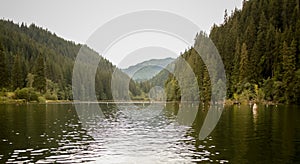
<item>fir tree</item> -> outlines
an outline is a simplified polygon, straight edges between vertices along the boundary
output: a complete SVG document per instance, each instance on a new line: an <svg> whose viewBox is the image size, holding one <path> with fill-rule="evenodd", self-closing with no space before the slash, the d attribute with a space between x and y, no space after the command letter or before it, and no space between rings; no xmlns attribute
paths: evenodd
<svg viewBox="0 0 300 164"><path fill-rule="evenodd" d="M4 88L8 89L9 81L9 77L7 65L7 60L6 56L5 51L4 52L2 48L1 47L3 46L0 46L0 77L1 81L0 85L0 89Z"/></svg>
<svg viewBox="0 0 300 164"><path fill-rule="evenodd" d="M246 43L243 43L241 49L241 53L240 68L239 81L242 83L246 83L248 81L248 77L249 61L248 52Z"/></svg>
<svg viewBox="0 0 300 164"><path fill-rule="evenodd" d="M290 47L287 44L287 42L284 42L283 45L281 52L283 59L283 71L284 69L283 78L283 83L285 90L285 99L288 103L291 98L293 97L291 97L293 90L292 92L293 87L292 84L293 86L292 80L293 80L296 67L296 62L295 58L296 52L296 44L294 40L293 40Z"/></svg>
<svg viewBox="0 0 300 164"><path fill-rule="evenodd" d="M14 90L18 88L23 88L22 70L21 64L21 60L19 55L15 55L14 60L14 62L12 70L12 80L11 82Z"/></svg>
<svg viewBox="0 0 300 164"><path fill-rule="evenodd" d="M46 86L45 69L45 65L44 58L42 54L41 53L37 59L35 67L35 76L34 80L33 85L36 89L37 90L42 93L45 93L46 91Z"/></svg>

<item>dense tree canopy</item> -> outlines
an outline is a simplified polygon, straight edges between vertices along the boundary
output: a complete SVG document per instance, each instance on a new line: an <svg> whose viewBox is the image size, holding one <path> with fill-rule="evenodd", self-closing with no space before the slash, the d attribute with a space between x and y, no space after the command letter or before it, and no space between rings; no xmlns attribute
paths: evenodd
<svg viewBox="0 0 300 164"><path fill-rule="evenodd" d="M21 89L25 87L34 88L37 92L45 94L45 98L72 99L72 77L74 62L77 54L82 45L67 41L46 30L36 26L33 24L29 26L22 23L21 25L16 24L11 21L0 20L0 79L1 77L0 90L3 89L10 91L14 91L18 88ZM97 99L104 100L112 99L112 95L110 90L111 76L113 72L116 68L107 60L101 57L98 65L95 85ZM96 55L100 55L86 46L85 47L86 53ZM84 92L87 88L87 86L83 86L82 91ZM133 80L131 89L135 89ZM85 78L83 74L81 78Z"/></svg>
<svg viewBox="0 0 300 164"><path fill-rule="evenodd" d="M300 46L300 26L299 0L250 0L243 2L243 7L241 10L235 9L230 16L227 16L223 24L219 25L214 25L211 30L210 37L213 41L218 49L225 65L228 81L230 85L228 85L228 98L233 98L234 93L240 94L245 90L247 85L257 85L265 91L265 95L269 95L265 99L278 102L299 103L299 99L300 95L299 88L300 83L296 74L300 68L299 50Z"/></svg>
<svg viewBox="0 0 300 164"><path fill-rule="evenodd" d="M269 101L287 103L300 103L300 83L299 79L300 65L300 13L298 0L251 0L247 1L243 1L243 8L240 10L236 9L229 15L226 10L223 24L213 26L209 36L217 48L222 58L226 72L227 84L227 98L252 100L250 99L263 99ZM193 48L192 48L181 55L189 64L193 69L197 77L202 100L209 100L209 88L206 67L201 59L197 59L197 55L193 52ZM176 83L173 82L175 76L170 76L166 83L166 90L174 93L174 89L170 91L170 87L177 88ZM171 96L171 99L180 98L177 96ZM195 46L198 45L196 41Z"/></svg>
<svg viewBox="0 0 300 164"><path fill-rule="evenodd" d="M211 82L222 85L226 82L211 78L203 61L214 63L214 59L202 59L194 49L201 47L199 37L208 37L213 41L221 56L226 72L227 98L239 100L240 99L259 99L276 102L291 103L300 103L300 5L298 0L244 0L242 9L236 9L229 14L225 10L224 22L219 25L213 25L209 36L201 32L196 37L194 46L185 51L180 57L186 61L196 76L196 80L192 80L192 76L188 76L188 69L181 64L180 60L176 60L171 66L174 71L172 75L165 69L155 77L148 81L137 83L131 80L129 87L131 96L143 95L156 85L164 86L167 92L167 100L178 100L182 99L208 101L212 100L211 93L217 91L211 89ZM10 21L0 20L0 88L12 91L26 87L33 88L37 91L59 99L72 99L71 89L72 81L72 73L75 57L82 45L67 41L46 30L33 25L28 26L24 24L18 25ZM95 78L97 99L103 100L112 99L112 94L110 89L112 74L116 68L107 60L101 57ZM86 54L99 54L87 47ZM77 93L85 96L86 86L82 86L82 90ZM86 78L86 74L82 73L80 78ZM80 63L88 68L89 63ZM195 95L195 90L199 90L199 94ZM198 88L192 88L197 84ZM186 92L191 94L182 94Z"/></svg>

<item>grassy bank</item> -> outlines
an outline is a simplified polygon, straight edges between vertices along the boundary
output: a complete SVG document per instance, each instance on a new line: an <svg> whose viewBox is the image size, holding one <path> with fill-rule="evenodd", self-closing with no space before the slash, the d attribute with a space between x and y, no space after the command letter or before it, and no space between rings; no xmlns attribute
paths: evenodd
<svg viewBox="0 0 300 164"><path fill-rule="evenodd" d="M12 104L31 103L50 103L65 102L69 102L69 100L58 100L57 95L47 92L43 94L34 90L33 88L21 88L23 89L18 89L13 92L9 91L0 91L0 104Z"/></svg>

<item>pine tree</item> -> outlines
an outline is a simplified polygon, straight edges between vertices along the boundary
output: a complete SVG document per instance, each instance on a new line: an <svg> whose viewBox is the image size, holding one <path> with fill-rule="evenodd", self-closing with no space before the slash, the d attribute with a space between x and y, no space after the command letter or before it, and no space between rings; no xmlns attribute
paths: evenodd
<svg viewBox="0 0 300 164"><path fill-rule="evenodd" d="M206 66L204 64L203 68L204 66L203 73L203 91L204 103L206 104L210 102L211 98L211 80L209 76L209 73Z"/></svg>
<svg viewBox="0 0 300 164"><path fill-rule="evenodd" d="M287 42L284 42L283 45L281 52L283 59L283 72L284 70L283 77L283 83L285 90L285 99L288 103L290 101L293 90L292 92L293 85L292 87L292 80L293 80L296 67L296 57L295 59L296 51L296 44L294 40L293 40L290 47L287 44Z"/></svg>
<svg viewBox="0 0 300 164"><path fill-rule="evenodd" d="M14 57L14 61L12 71L12 83L11 81L13 89L14 90L18 88L23 88L22 70L21 64L21 60L19 55L17 55Z"/></svg>
<svg viewBox="0 0 300 164"><path fill-rule="evenodd" d="M240 83L239 82L240 65L240 61L241 45L239 39L236 42L235 49L234 60L233 64L234 62L234 67L232 75L233 76L232 79L232 84L234 85L230 86L233 88L231 89L233 93L235 93L237 88L236 84Z"/></svg>
<svg viewBox="0 0 300 164"><path fill-rule="evenodd" d="M248 50L251 50L253 47L256 40L256 28L254 20L252 17L247 18L249 19L247 24L248 24L246 31L245 37L245 41L244 42L246 43Z"/></svg>
<svg viewBox="0 0 300 164"><path fill-rule="evenodd" d="M257 39L255 42L252 52L250 60L251 63L249 75L249 79L251 79L251 83L252 82L257 84L261 78L261 76L260 72L264 72L262 70L265 68L261 67L257 67L260 65L258 65L260 61L261 58L265 58L266 41L266 37L267 21L264 13L262 13L260 19L258 32Z"/></svg>
<svg viewBox="0 0 300 164"><path fill-rule="evenodd" d="M3 46L0 46L0 77L1 81L0 85L0 89L4 88L9 89L7 88L9 84L9 77L7 65L8 64L7 61L6 55L2 48L1 47Z"/></svg>
<svg viewBox="0 0 300 164"><path fill-rule="evenodd" d="M33 84L34 88L36 88L36 90L42 93L45 93L46 91L46 86L45 69L45 64L44 59L42 54L41 53L37 59L35 66L35 76Z"/></svg>
<svg viewBox="0 0 300 164"><path fill-rule="evenodd" d="M240 68L239 81L242 83L246 83L248 81L248 77L249 61L248 52L246 43L243 43L241 49L241 53Z"/></svg>
<svg viewBox="0 0 300 164"><path fill-rule="evenodd" d="M272 57L273 55L273 60L274 62L272 66L272 71L273 77L277 80L281 80L282 78L282 54L280 53L281 47L281 39L282 37L280 32L278 31L276 31L275 36L274 51Z"/></svg>

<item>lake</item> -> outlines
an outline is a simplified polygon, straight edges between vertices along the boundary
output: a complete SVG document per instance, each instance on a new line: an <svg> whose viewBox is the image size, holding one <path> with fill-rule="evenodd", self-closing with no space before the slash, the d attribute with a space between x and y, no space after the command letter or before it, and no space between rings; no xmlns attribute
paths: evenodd
<svg viewBox="0 0 300 164"><path fill-rule="evenodd" d="M188 110L189 107L174 103L168 103L162 109L149 106L142 104L100 104L102 115L96 116L90 113L86 115L78 114L73 104L46 104L0 105L0 163L11 163L18 162L57 163L80 163L84 162L91 163L177 163L207 162L222 163L300 163L300 107L283 105L271 106L259 105L257 110L253 110L248 106L225 106L219 121L212 133L205 140L199 140L198 136L207 112L200 107L194 120L184 120L189 123L178 121L177 116L180 110ZM85 110L93 109L99 104L85 104Z"/></svg>

